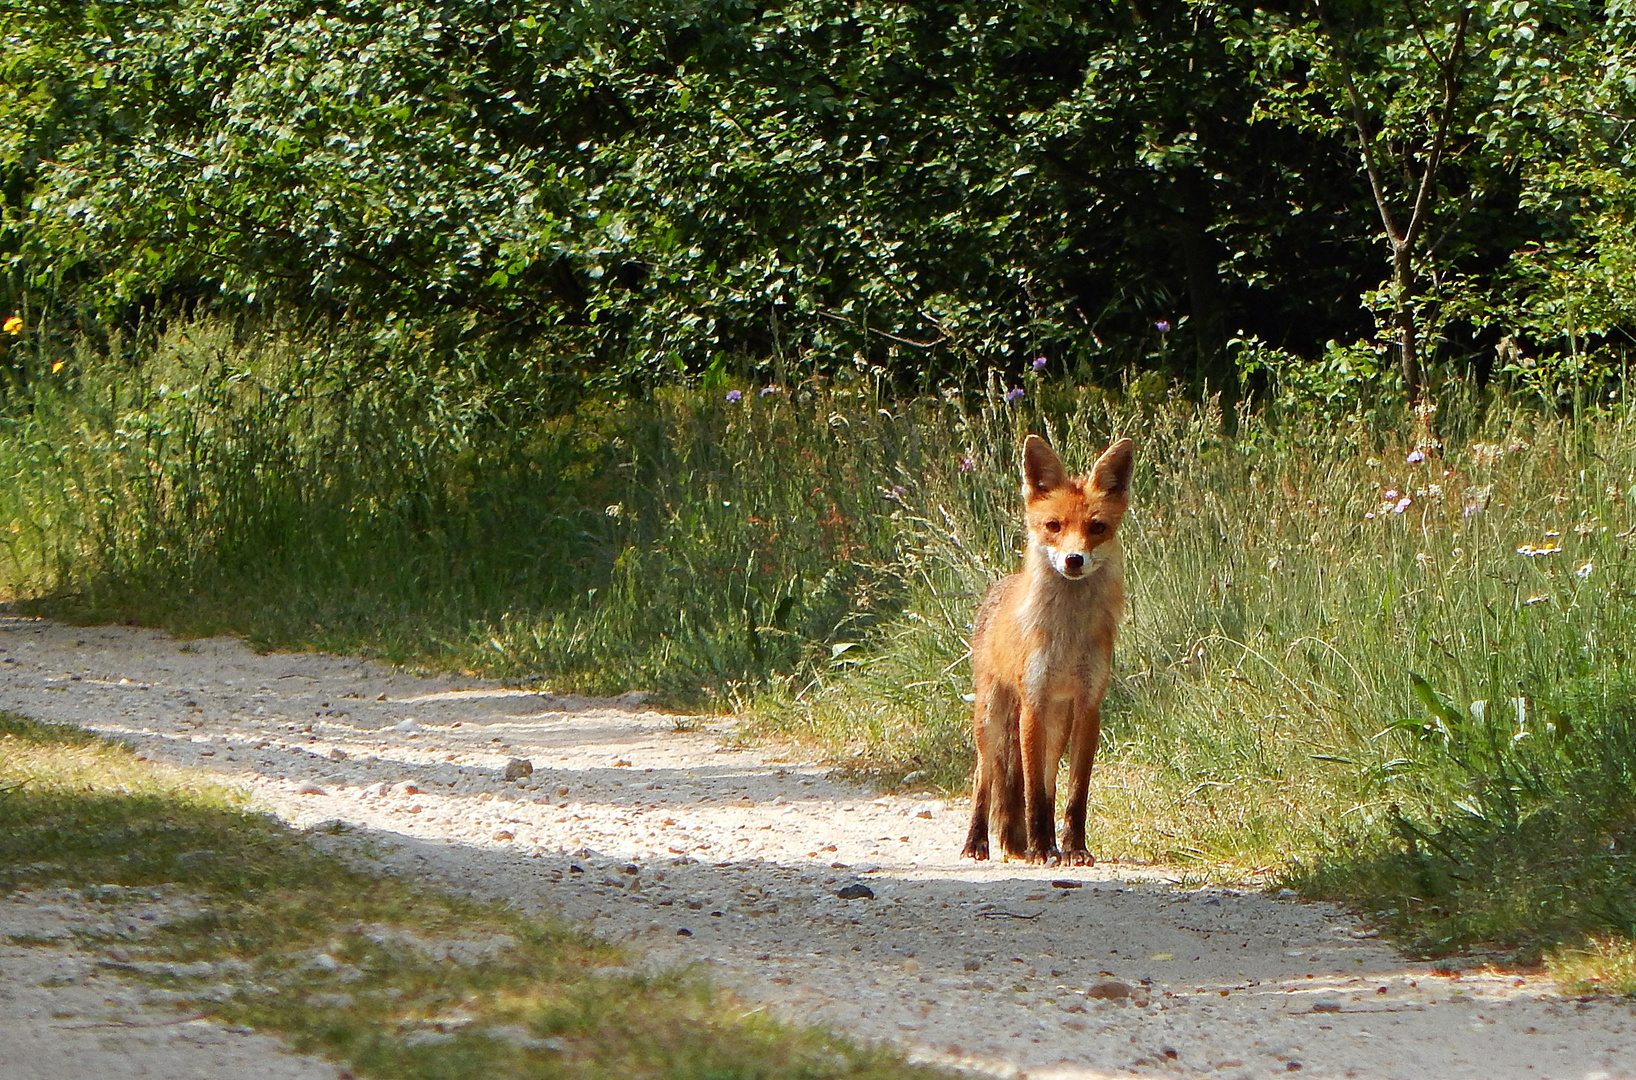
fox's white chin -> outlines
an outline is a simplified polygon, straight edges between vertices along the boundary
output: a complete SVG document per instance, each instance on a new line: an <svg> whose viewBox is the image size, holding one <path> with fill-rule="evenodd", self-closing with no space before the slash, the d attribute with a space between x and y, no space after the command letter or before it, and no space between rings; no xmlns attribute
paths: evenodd
<svg viewBox="0 0 1636 1080"><path fill-rule="evenodd" d="M1062 577L1069 580L1080 580L1090 575L1102 565L1102 561L1097 555L1078 552L1062 552L1042 545L1040 550L1053 570ZM1069 560L1074 556L1078 556L1081 560L1077 566L1072 565Z"/></svg>

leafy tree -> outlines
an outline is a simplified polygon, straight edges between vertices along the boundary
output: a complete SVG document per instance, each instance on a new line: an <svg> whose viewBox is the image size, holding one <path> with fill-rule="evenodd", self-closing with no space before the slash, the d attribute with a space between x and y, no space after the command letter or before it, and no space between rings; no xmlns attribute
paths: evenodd
<svg viewBox="0 0 1636 1080"><path fill-rule="evenodd" d="M1461 232L1487 212L1518 221L1517 191L1523 169L1534 156L1560 151L1539 112L1541 86L1593 21L1585 4L1503 0L1480 5L1465 0L1312 0L1307 11L1290 17L1262 13L1244 40L1271 77L1262 109L1308 131L1347 134L1369 186L1369 204L1388 252L1390 276L1371 301L1385 311L1395 339L1402 382L1411 399L1420 397L1425 381L1422 339L1429 280L1434 289L1464 255L1492 259L1494 237L1461 239Z"/></svg>
<svg viewBox="0 0 1636 1080"><path fill-rule="evenodd" d="M0 246L17 290L114 321L194 302L224 303L438 329L456 338L535 342L567 374L697 368L745 357L840 363L859 355L907 375L1023 365L1040 354L1108 373L1135 362L1228 388L1237 331L1307 354L1368 332L1358 300L1386 237L1392 278L1374 299L1391 309L1408 386L1419 386L1427 304L1450 276L1494 274L1535 228L1544 203L1519 204L1526 163L1558 150L1519 71L1576 41L1590 15L1569 6L1469 8L1448 0L1339 0L1295 11L1217 0L1139 0L1114 8L1092 3L676 0L564 0L546 7L488 0L130 0L13 6L1 15L0 156L6 207Z"/></svg>
<svg viewBox="0 0 1636 1080"><path fill-rule="evenodd" d="M1496 274L1486 303L1473 303L1474 317L1504 325L1512 335L1506 349L1513 371L1528 379L1582 376L1600 344L1628 346L1636 327L1636 153L1629 136L1636 114L1636 7L1622 0L1606 5L1597 24L1563 49L1558 59L1523 82L1556 151L1529 153L1524 172L1523 200L1537 218L1554 226L1520 245L1503 273Z"/></svg>

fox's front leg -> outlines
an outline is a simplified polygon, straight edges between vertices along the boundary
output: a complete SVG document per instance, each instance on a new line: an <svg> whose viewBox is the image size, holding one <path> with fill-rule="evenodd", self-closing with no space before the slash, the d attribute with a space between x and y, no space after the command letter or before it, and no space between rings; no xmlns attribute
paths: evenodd
<svg viewBox="0 0 1636 1080"><path fill-rule="evenodd" d="M1019 730L1028 844L1023 858L1029 862L1055 861L1060 858L1055 838L1053 801L1044 775L1048 764L1047 734L1042 711L1032 704L1024 702L1021 712Z"/></svg>
<svg viewBox="0 0 1636 1080"><path fill-rule="evenodd" d="M1099 742L1100 724L1099 704L1090 704L1076 701L1069 743L1069 787L1064 824L1063 859L1076 865L1093 866L1095 859L1087 850L1085 835L1089 779Z"/></svg>

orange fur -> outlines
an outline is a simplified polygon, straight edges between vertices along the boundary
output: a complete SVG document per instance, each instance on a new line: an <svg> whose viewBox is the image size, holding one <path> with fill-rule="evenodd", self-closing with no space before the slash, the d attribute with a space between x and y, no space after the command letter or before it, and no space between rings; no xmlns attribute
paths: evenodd
<svg viewBox="0 0 1636 1080"><path fill-rule="evenodd" d="M975 685L973 720L977 757L973 778L973 818L963 854L980 860L988 858L991 828L1005 853L1035 862L1065 859L1084 866L1094 862L1084 843L1088 784L1100 733L1100 705L1109 679L1114 638L1124 607L1123 562L1116 532L1128 505L1134 446L1128 438L1112 443L1085 477L1070 478L1052 447L1032 434L1024 443L1022 468L1028 547L1021 570L992 586L976 616L971 651ZM1055 842L1054 811L1059 763L1066 750L1070 760L1062 848Z"/></svg>

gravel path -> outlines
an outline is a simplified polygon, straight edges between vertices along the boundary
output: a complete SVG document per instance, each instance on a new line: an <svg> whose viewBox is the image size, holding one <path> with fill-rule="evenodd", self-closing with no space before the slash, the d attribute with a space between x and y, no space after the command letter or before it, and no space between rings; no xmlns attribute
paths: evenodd
<svg viewBox="0 0 1636 1080"><path fill-rule="evenodd" d="M874 797L786 748L735 749L722 743L730 725L643 711L638 695L604 701L520 692L475 679L419 679L368 661L307 654L256 655L230 639L180 643L156 632L115 627L78 628L15 618L0 621L0 708L127 737L144 755L223 774L249 787L261 804L300 827L339 820L352 827L336 841L357 850L359 838L389 867L530 908L551 908L633 948L648 963L707 962L721 982L789 1017L823 1022L862 1040L892 1040L920 1059L999 1076L1342 1077L1636 1080L1636 1016L1627 1002L1563 1000L1546 980L1480 969L1444 976L1397 953L1340 910L1227 890L1181 890L1151 868L1118 864L1052 870L958 860L966 807L927 797ZM15 949L0 954L5 994L39 994L38 969L15 963ZM512 759L527 759L534 772L514 782L503 778ZM274 1074L222 1069L223 1080Z"/></svg>
<svg viewBox="0 0 1636 1080"><path fill-rule="evenodd" d="M101 896L88 899L79 890L36 890L0 898L0 1076L7 1080L121 1080L338 1080L334 1064L286 1052L278 1040L239 1027L227 1026L196 1013L177 1015L175 993L121 980L119 956L88 951L75 943L74 933L135 934L161 920L182 915L184 907L160 891L125 890L104 886Z"/></svg>

